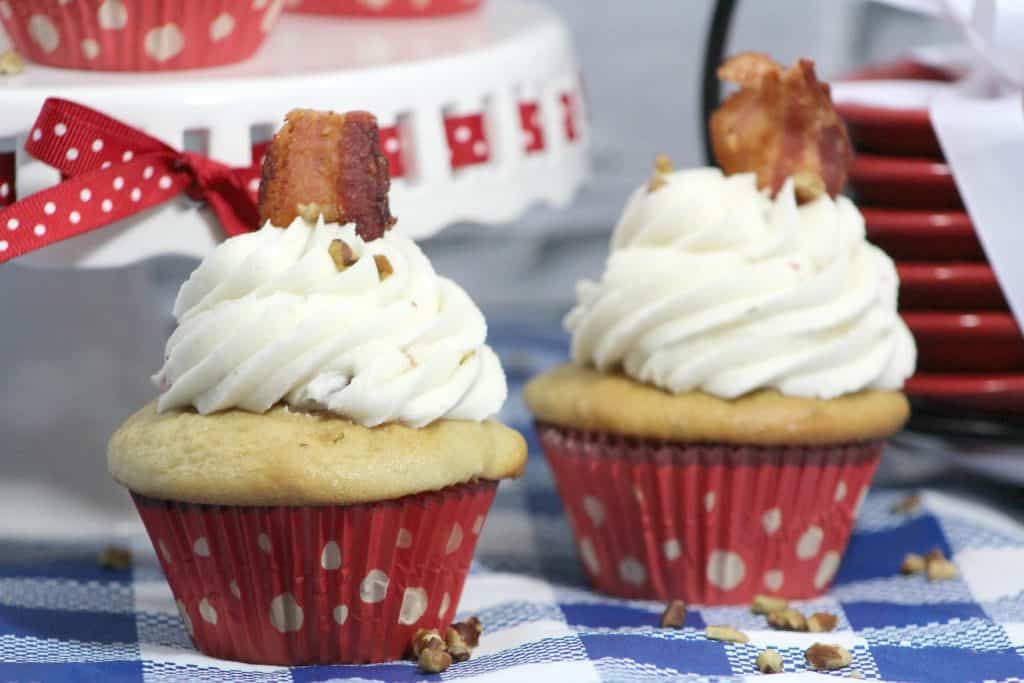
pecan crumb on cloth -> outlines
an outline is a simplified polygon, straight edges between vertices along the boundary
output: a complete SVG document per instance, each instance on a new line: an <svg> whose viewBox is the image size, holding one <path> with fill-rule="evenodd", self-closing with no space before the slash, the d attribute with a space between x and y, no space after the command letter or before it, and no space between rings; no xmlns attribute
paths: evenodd
<svg viewBox="0 0 1024 683"><path fill-rule="evenodd" d="M730 626L720 625L712 625L706 627L705 634L708 639L728 642L745 643L749 643L749 637L744 633Z"/></svg>
<svg viewBox="0 0 1024 683"><path fill-rule="evenodd" d="M20 54L12 50L8 50L0 55L0 75L16 75L22 73L25 68L25 63Z"/></svg>
<svg viewBox="0 0 1024 683"><path fill-rule="evenodd" d="M100 566L106 569L119 570L126 570L130 568L132 564L132 554L129 549L117 546L110 545L105 547L98 555L98 562Z"/></svg>
<svg viewBox="0 0 1024 683"><path fill-rule="evenodd" d="M441 673L448 669L451 664L470 660L472 650L478 645L483 626L479 619L474 616L464 621L453 623L447 627L443 638L437 629L418 629L410 642L410 651L420 670L426 673Z"/></svg>
<svg viewBox="0 0 1024 683"><path fill-rule="evenodd" d="M660 626L663 628L679 628L683 625L686 615L686 604L681 600L672 600L666 607L660 619Z"/></svg>
<svg viewBox="0 0 1024 683"><path fill-rule="evenodd" d="M805 651L805 659L811 668L819 670L834 670L844 668L850 665L853 658L847 649L837 644L815 643Z"/></svg>
<svg viewBox="0 0 1024 683"><path fill-rule="evenodd" d="M756 660L756 666L759 672L767 674L780 673L784 671L782 656L777 650L767 649L759 653Z"/></svg>

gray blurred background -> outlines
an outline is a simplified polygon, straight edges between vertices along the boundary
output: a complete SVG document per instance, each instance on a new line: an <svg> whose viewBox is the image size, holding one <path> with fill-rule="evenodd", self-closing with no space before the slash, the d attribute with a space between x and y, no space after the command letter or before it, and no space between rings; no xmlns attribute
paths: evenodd
<svg viewBox="0 0 1024 683"><path fill-rule="evenodd" d="M131 524L126 497L109 482L104 463L105 443L123 417L154 396L147 377L158 368L171 321L169 313L175 291L197 262L181 258L166 258L112 271L51 271L8 265L0 267L0 491L4 511L23 510L28 514L0 514L0 534L35 536L72 527L82 533L109 533L111 524ZM563 14L573 29L586 80L593 135L593 179L568 210L537 208L513 225L479 230L458 225L424 245L438 270L463 284L494 322L525 318L555 320L571 305L575 280L600 274L609 234L628 193L646 177L655 154L666 151L681 167L702 164L698 114L701 55L712 4L709 0L543 0ZM910 47L943 40L943 29L918 17L857 0L747 0L740 5L731 42L732 50L757 49L788 63L799 55L814 58L823 77L833 78L855 66L900 55Z"/></svg>

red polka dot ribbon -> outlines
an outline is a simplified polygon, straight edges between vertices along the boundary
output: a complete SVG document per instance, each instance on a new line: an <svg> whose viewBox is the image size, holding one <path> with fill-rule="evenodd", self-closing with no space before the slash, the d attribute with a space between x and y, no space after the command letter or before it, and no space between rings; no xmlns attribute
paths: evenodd
<svg viewBox="0 0 1024 683"><path fill-rule="evenodd" d="M248 186L253 177L252 167L236 169L192 152L181 152L109 116L66 100L51 98L45 102L26 143L26 150L33 156L62 172L63 182L0 209L0 263L58 242L102 227L165 202L183 193L197 200L205 201L214 211L228 237L258 228L258 210Z"/></svg>

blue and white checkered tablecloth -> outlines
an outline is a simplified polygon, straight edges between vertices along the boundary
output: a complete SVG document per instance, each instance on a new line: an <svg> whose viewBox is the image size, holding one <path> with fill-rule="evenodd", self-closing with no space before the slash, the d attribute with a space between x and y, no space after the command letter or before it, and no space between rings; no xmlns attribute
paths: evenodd
<svg viewBox="0 0 1024 683"><path fill-rule="evenodd" d="M806 672L802 651L816 640L844 644L853 654L853 667L830 675L845 677L854 669L866 679L894 681L1024 681L1024 527L995 510L939 491L924 491L921 509L909 515L892 513L889 506L906 492L876 491L868 497L835 584L826 597L796 605L804 611L828 611L840 616L839 629L830 635L771 631L744 607L691 608L682 630L657 629L662 604L610 599L589 591L550 475L534 444L524 478L503 484L482 535L477 557L458 611L460 616L479 615L487 630L471 660L451 668L438 678L480 681L735 681L757 676L754 661L759 651L770 646L782 652L787 673L770 680L825 676ZM285 668L249 666L207 658L192 649L146 537L51 543L0 541L0 682L57 681L413 681L431 680L407 662L380 665ZM560 337L498 331L491 334L507 365L513 394L505 419L528 431L528 419L518 396L524 377L565 357L565 343ZM927 551L937 545L956 561L962 575L957 580L937 583L896 574L905 551ZM97 552L108 542L130 543L137 557L131 571L104 570L97 565ZM746 645L708 641L702 633L707 624L731 624L746 631L752 641Z"/></svg>

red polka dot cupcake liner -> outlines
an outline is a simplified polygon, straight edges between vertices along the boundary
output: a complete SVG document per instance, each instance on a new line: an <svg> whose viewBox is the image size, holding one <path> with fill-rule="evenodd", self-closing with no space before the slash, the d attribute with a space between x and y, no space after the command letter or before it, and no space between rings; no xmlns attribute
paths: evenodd
<svg viewBox="0 0 1024 683"><path fill-rule="evenodd" d="M290 11L341 16L397 18L431 17L444 16L471 11L480 7L483 0L294 0L287 5Z"/></svg>
<svg viewBox="0 0 1024 683"><path fill-rule="evenodd" d="M833 580L853 527L855 518L880 458L882 443L875 441L828 446L747 446L662 442L540 424L537 431L574 532L585 571L595 589L614 596L665 601L676 599L707 605L749 603L756 594L778 595L791 599L806 599L822 594Z"/></svg>
<svg viewBox="0 0 1024 683"><path fill-rule="evenodd" d="M481 528L496 491L497 482L480 482L378 503L320 507L255 507L198 505L156 500L132 494L175 598L184 625L197 649L213 657L258 664L289 665L390 662L404 657L414 631L420 628L446 628L454 617Z"/></svg>
<svg viewBox="0 0 1024 683"><path fill-rule="evenodd" d="M0 0L0 19L15 49L33 62L49 66L87 70L148 72L218 66L242 61L256 53L280 15L285 0L73 0Z"/></svg>

